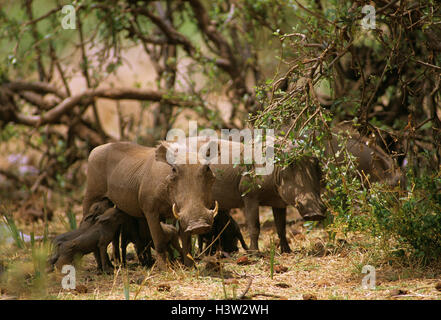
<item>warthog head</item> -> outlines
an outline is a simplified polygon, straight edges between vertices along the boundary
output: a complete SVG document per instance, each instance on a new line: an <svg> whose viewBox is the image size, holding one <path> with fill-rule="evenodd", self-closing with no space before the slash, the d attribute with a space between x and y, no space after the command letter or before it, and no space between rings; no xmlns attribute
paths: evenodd
<svg viewBox="0 0 441 320"><path fill-rule="evenodd" d="M179 222L182 229L193 234L202 234L211 230L214 218L217 214L218 210L218 203L212 201L212 188L215 178L208 164L202 164L197 161L189 161L198 155L175 147L171 144L162 143L156 150L156 160L165 162L170 165L170 172L166 178L167 187L169 198L172 203L172 211L174 216Z"/></svg>
<svg viewBox="0 0 441 320"><path fill-rule="evenodd" d="M279 195L287 204L295 206L301 215L306 220L321 220L325 218L326 208L320 197L320 191L321 171L318 159L313 157L305 157L295 161L287 167L276 170L276 184Z"/></svg>

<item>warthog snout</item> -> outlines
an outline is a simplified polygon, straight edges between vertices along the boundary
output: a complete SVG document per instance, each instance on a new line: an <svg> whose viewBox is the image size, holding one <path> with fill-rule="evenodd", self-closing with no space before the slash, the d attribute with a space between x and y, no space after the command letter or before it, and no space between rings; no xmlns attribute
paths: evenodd
<svg viewBox="0 0 441 320"><path fill-rule="evenodd" d="M303 216L303 219L306 221L319 221L323 220L326 216L323 214L316 212L312 212L314 213L309 213Z"/></svg>
<svg viewBox="0 0 441 320"><path fill-rule="evenodd" d="M204 208L198 210L197 214L192 214L184 209L181 213L177 211L176 204L173 204L172 210L174 217L178 220L185 232L189 232L192 234L202 234L206 233L210 231L212 227L214 219L218 212L218 203L219 202L215 201L215 209L211 210Z"/></svg>
<svg viewBox="0 0 441 320"><path fill-rule="evenodd" d="M305 205L301 204L302 203L297 203L297 206L296 206L304 220L309 221L319 221L323 220L326 216L326 207L321 200L317 202L319 203L309 203Z"/></svg>
<svg viewBox="0 0 441 320"><path fill-rule="evenodd" d="M208 232L211 230L211 226L203 221L204 220L199 220L190 225L186 228L185 232L189 232L193 234L203 234Z"/></svg>

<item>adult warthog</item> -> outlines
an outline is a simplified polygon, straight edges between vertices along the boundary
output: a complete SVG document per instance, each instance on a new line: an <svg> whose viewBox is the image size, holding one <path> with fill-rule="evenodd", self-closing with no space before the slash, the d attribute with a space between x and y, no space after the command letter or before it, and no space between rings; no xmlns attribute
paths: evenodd
<svg viewBox="0 0 441 320"><path fill-rule="evenodd" d="M368 188L371 182L383 182L391 186L395 186L400 185L403 189L406 183L405 176L390 156L378 146L369 142L367 138L361 136L355 130L348 126L337 125L332 131L332 138L328 139L326 143L325 152L327 156L335 157L337 164L344 161L343 151L345 150L350 154L355 157L357 169L361 176L361 179ZM336 138L339 134L341 139Z"/></svg>
<svg viewBox="0 0 441 320"><path fill-rule="evenodd" d="M280 241L280 248L283 253L291 252L286 236L286 209L288 205L294 205L305 220L322 220L325 216L326 209L320 197L320 188L321 172L317 158L305 156L285 167L277 166L270 173L253 178L249 175L244 174L247 169L244 165L233 164L233 155L239 153L243 158L244 144L210 137L194 137L179 141L188 149L194 151L192 147L197 147L199 154L204 154L206 150L211 150L211 154L217 149L218 156L209 158L210 167L216 178L213 188L213 198L219 202L219 210L229 210L235 208L243 208L251 241L249 249L258 251L258 239L260 231L259 212L259 206L272 206L276 228ZM226 150L229 155L229 161L222 161L222 155ZM196 138L197 143L193 143Z"/></svg>
<svg viewBox="0 0 441 320"><path fill-rule="evenodd" d="M181 150L173 151L170 144L162 142L155 148L146 147L127 142L116 142L99 146L92 150L88 160L87 187L83 203L83 218L86 216L92 203L104 197L108 198L115 204L117 208L134 217L145 217L147 221L158 257L157 261L160 268L165 268L167 243L160 221L169 218L174 217L179 220L184 253L189 253L191 246L191 234L199 234L207 232L211 229L218 205L213 203L211 189L215 179L210 167L205 164L188 164L184 161L176 161L183 157L187 158L195 155ZM191 259L184 257L184 264L189 265L193 264Z"/></svg>

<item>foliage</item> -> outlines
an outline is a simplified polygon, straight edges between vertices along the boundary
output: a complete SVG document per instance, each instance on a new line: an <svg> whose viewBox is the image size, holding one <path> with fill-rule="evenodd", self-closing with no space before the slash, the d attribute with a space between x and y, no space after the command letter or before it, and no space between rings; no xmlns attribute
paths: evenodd
<svg viewBox="0 0 441 320"><path fill-rule="evenodd" d="M439 245L439 206L431 195L422 198L421 194L438 194L437 184L422 184L438 173L441 162L441 110L440 77L441 49L432 42L441 36L441 7L433 1L400 1L400 3L380 1L295 1L294 23L282 26L273 33L280 41L281 53L275 75L257 88L256 96L262 108L249 117L254 126L278 129L279 137L277 162L288 163L300 155L315 155L321 159L326 187L325 200L330 213L324 224L332 241L340 234L345 235L351 232L364 232L385 238L394 237L399 245L408 244L425 259L440 258L435 246ZM348 153L343 155L344 161L338 163L331 157L324 157L325 145L333 126L345 120L366 140L383 148L393 157L396 165L402 166L414 174L415 189L399 192L406 200L393 198L397 191L385 186L369 190L370 185L362 185L361 173L356 170L355 159ZM376 27L370 31L362 28L363 6L373 3L376 10ZM380 207L374 200L382 198ZM292 148L286 153L287 143Z"/></svg>
<svg viewBox="0 0 441 320"><path fill-rule="evenodd" d="M71 206L69 205L67 210L66 212L67 220L68 218L69 231L77 229L77 225L75 213L73 211Z"/></svg>
<svg viewBox="0 0 441 320"><path fill-rule="evenodd" d="M358 178L349 183L345 183L337 178L328 184L327 203L331 213L325 222L325 227L331 241L342 238L346 238L351 233L361 233L373 237L381 247L390 253L402 258L415 258L424 263L440 261L441 257L440 245L441 241L441 196L440 192L441 180L439 174L435 175L423 174L417 178L413 172L408 172L408 190L397 189L391 189L383 184L373 183L370 190L358 188L359 182Z"/></svg>
<svg viewBox="0 0 441 320"><path fill-rule="evenodd" d="M323 166L325 186L325 191L323 197L329 209L329 215L325 218L324 225L328 232L331 241L335 241L338 233L345 235L349 232L356 231L364 231L368 230L372 227L369 218L363 213L366 209L366 201L368 194L368 190L363 186L359 175L361 174L356 168L354 156L345 149L341 149L344 154L344 160L336 166L333 156L327 157ZM344 144L345 139L341 138L341 144Z"/></svg>
<svg viewBox="0 0 441 320"><path fill-rule="evenodd" d="M397 241L397 245L399 249L411 247L413 256L421 259L425 262L441 259L441 195L440 191L441 185L441 178L439 174L437 176L427 175L420 177L415 177L409 174L411 189L406 197L400 197L396 194L391 192L377 192L373 193L368 202L372 207L372 213L378 228L375 233L386 239L393 238Z"/></svg>
<svg viewBox="0 0 441 320"><path fill-rule="evenodd" d="M4 267L4 271L0 272L0 287L7 287L9 292L13 294L29 296L35 299L47 298L47 287L49 283L47 267L47 263L50 250L50 243L47 239L47 237L43 237L42 241L36 241L33 231L31 232L29 241L25 241L23 234L18 228L12 216L4 215L6 221L6 225L0 224L0 228L7 227L10 232L6 233L6 239L0 239L0 259L4 258L11 246L9 235L12 237L13 245L19 249L14 249L14 259L9 260ZM26 255L26 258L16 258L22 255Z"/></svg>
<svg viewBox="0 0 441 320"><path fill-rule="evenodd" d="M5 218L6 222L6 226L9 230L13 240L16 246L20 249L24 248L25 244L23 239L20 233L13 218L12 217L8 215L4 215L3 217ZM1 224L1 227L3 227L3 224Z"/></svg>
<svg viewBox="0 0 441 320"><path fill-rule="evenodd" d="M307 131L312 142L291 153L296 154L322 147L321 141L329 133L331 126L343 120L350 121L362 136L371 136L375 142L394 156L400 165L406 156L412 159L413 171L423 170L422 165L434 170L438 168L441 157L440 122L439 115L441 97L439 88L441 55L441 49L433 46L433 40L441 36L439 24L441 17L441 7L432 1L400 1L400 4L373 1L376 12L376 28L371 30L366 29L360 24L365 16L362 11L366 1L295 1L294 22L274 31L274 35L279 38L282 55L278 57L279 63L273 78L261 84L255 94L262 108L249 118L255 126L280 128L282 137L296 142ZM424 152L430 153L430 161L422 163Z"/></svg>

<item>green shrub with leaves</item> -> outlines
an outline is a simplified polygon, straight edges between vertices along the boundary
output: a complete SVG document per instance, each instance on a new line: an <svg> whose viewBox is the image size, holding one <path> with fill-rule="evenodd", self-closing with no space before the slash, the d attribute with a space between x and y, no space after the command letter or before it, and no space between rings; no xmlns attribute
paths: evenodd
<svg viewBox="0 0 441 320"><path fill-rule="evenodd" d="M355 157L347 149L343 147L346 143L347 137L340 135L336 136L339 142L339 148L335 154L325 156L323 152L325 147L322 142L321 147L322 153L319 155L321 159L321 165L323 173L323 183L322 198L326 204L328 209L328 214L324 222L324 226L328 232L329 240L334 241L338 233L346 236L348 232L355 231L365 231L371 229L371 224L370 217L364 213L368 211L366 207L366 199L369 192L361 182L361 173L357 171L357 163ZM338 157L342 157L337 161Z"/></svg>
<svg viewBox="0 0 441 320"><path fill-rule="evenodd" d="M390 192L373 191L369 200L369 202L372 207L372 215L378 227L374 232L386 239L393 238L396 242L397 249L411 250L410 254L420 259L424 262L428 262L441 259L441 177L439 173L435 176L425 175L416 178L409 173L410 189L406 197L399 197L398 193Z"/></svg>

